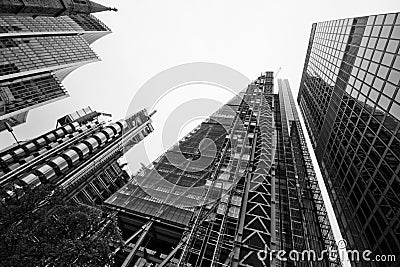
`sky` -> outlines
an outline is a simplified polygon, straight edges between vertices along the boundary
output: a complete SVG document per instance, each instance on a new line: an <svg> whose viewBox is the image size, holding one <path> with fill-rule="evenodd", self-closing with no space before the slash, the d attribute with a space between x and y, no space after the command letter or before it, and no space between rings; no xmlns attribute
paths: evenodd
<svg viewBox="0 0 400 267"><path fill-rule="evenodd" d="M26 123L15 128L14 132L18 139L25 140L54 129L58 118L79 109L90 105L93 109L113 114L113 119L124 118L131 100L139 88L148 80L162 71L181 64L195 62L208 62L221 64L234 69L251 79L256 79L261 72L280 70L276 78L287 78L296 98L302 73L312 22L400 11L400 1L394 0L367 1L363 0L338 0L332 1L312 0L308 1L228 0L149 0L121 1L99 0L97 2L107 6L116 7L120 11L100 13L95 15L112 29L112 33L96 41L92 47L102 60L77 69L62 82L70 94L69 98L30 111ZM145 141L150 143L161 136L163 120L172 109L190 98L194 99L205 96L223 103L232 95L211 85L182 87L186 94L167 96L156 108L158 112L154 117L154 132ZM2 132L0 136L0 148L12 144L13 140L9 132ZM159 145L152 145L150 153L151 157L157 157L164 149ZM190 130L198 121L186 123L183 132Z"/></svg>

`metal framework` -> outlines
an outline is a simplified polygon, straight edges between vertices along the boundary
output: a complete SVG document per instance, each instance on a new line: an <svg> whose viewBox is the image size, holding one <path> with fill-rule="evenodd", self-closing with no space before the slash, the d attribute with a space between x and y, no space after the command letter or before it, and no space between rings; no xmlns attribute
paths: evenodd
<svg viewBox="0 0 400 267"><path fill-rule="evenodd" d="M329 266L327 259L315 265L310 262L289 262L284 265L274 257L261 261L257 255L259 251L283 249L287 250L311 248L319 251L326 247L324 240L330 230L319 189L307 151L299 124L292 117L296 107L290 106L293 112L288 112L287 104L293 104L294 100L287 102L282 94L273 94L273 72L267 72L249 85L243 92L223 106L200 125L138 174L126 185L105 201L105 205L117 212L125 239L125 248L116 250L117 264L124 266L148 266L152 264L159 266ZM215 145L201 143L205 138L213 140ZM220 197L209 203L210 196L215 194ZM162 176L163 180L154 180L156 173ZM194 199L199 200L198 205L190 206ZM179 161L180 152L187 160ZM300 176L302 187L298 187ZM286 120L286 112L291 121ZM208 163L205 169L199 168Z"/></svg>
<svg viewBox="0 0 400 267"><path fill-rule="evenodd" d="M51 183L62 188L66 193L66 198L89 205L100 204L128 181L129 176L119 165L117 161L128 148L132 147L153 131L150 118L145 109L124 120L111 124L100 123L96 118L102 114L87 108L72 114L75 120L69 120L59 128L39 137L18 146L9 149L0 153L0 192L5 199L22 194L26 188L34 189L45 183Z"/></svg>

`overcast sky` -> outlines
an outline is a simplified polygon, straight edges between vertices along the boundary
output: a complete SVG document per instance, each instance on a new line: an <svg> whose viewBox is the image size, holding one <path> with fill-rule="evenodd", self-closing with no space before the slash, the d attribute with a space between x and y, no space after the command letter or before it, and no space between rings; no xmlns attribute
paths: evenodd
<svg viewBox="0 0 400 267"><path fill-rule="evenodd" d="M95 15L111 28L113 32L91 45L103 61L81 67L68 76L63 83L72 97L30 111L26 123L15 128L15 133L19 139L24 140L45 132L55 127L56 119L75 110L89 105L97 110L112 113L115 119L124 117L128 106L136 91L150 78L164 70L177 65L193 62L211 62L225 65L242 73L251 79L255 79L263 71L276 71L281 67L278 78L288 78L295 97L296 97L303 66L312 23L334 19L400 11L400 4L399 0L359 1L338 0L334 1L279 1L257 0L248 1L222 0L204 0L200 1L186 0L166 0L161 1L148 0L122 1L98 0L99 3L120 9L117 13L113 12L99 13ZM14 141L7 131L0 134L0 148L10 144ZM219 93L207 96L222 102L229 98L228 94ZM197 89L190 92L196 99L200 93ZM174 105L180 105L175 98ZM158 108L159 113L164 112Z"/></svg>
<svg viewBox="0 0 400 267"><path fill-rule="evenodd" d="M36 136L54 128L58 118L77 109L90 105L97 110L112 113L115 120L124 117L130 101L140 87L153 76L166 69L180 64L194 62L210 62L222 64L237 70L251 79L255 79L262 71L276 71L281 67L278 78L288 78L295 97L298 90L312 23L335 19L400 11L400 0L359 1L347 0L323 1L319 0L305 1L286 1L256 0L247 1L223 0L158 0L123 0L117 1L99 0L96 2L109 6L118 8L119 12L109 12L95 15L112 29L113 33L95 42L92 46L103 61L81 67L66 78L63 82L71 97L31 111L25 124L15 128L15 135L22 140ZM159 114L165 114L181 101L187 101L187 97L172 101L164 101L164 105L157 107ZM231 96L220 91L214 95L208 87L207 97L223 103ZM0 134L0 147L12 144L12 139L7 131ZM154 125L156 132L147 141L160 136L161 128L156 114ZM200 96L201 87L192 85L190 95L194 100ZM153 146L151 155L159 155L162 151L161 146Z"/></svg>

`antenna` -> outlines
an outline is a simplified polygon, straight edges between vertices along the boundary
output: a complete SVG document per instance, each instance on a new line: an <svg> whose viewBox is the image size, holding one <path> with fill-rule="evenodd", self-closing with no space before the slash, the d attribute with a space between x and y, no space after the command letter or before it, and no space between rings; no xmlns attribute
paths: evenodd
<svg viewBox="0 0 400 267"><path fill-rule="evenodd" d="M154 110L147 116L151 117L158 111L156 110Z"/></svg>
<svg viewBox="0 0 400 267"><path fill-rule="evenodd" d="M279 68L275 75L274 74L274 78L278 78L277 77L279 73L282 68L283 67L279 67Z"/></svg>
<svg viewBox="0 0 400 267"><path fill-rule="evenodd" d="M12 135L14 139L18 145L19 147L20 145L20 143L16 137L13 132L13 128L6 122L4 122L6 128Z"/></svg>

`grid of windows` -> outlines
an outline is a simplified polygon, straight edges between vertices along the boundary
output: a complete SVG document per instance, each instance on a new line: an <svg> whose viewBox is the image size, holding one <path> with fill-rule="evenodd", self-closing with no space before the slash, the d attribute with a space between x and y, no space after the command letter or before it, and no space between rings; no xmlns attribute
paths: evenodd
<svg viewBox="0 0 400 267"><path fill-rule="evenodd" d="M0 16L0 35L6 33L13 33L36 32L49 32L72 31L74 32L79 31L110 31L110 29L103 23L95 17L91 15L77 15L54 17L37 17L35 18L27 16Z"/></svg>
<svg viewBox="0 0 400 267"><path fill-rule="evenodd" d="M68 95L66 91L61 84L52 74L47 72L34 75L0 82L0 115L6 114L25 108L32 106L54 99Z"/></svg>
<svg viewBox="0 0 400 267"><path fill-rule="evenodd" d="M59 1L53 1L49 0L45 3L38 1L9 1L1 4L0 31L0 114L2 120L7 120L12 127L25 121L29 109L68 95L59 82L75 69L84 64L98 60L97 55L90 49L89 45L111 31L107 26L89 13L107 10L106 8L93 2L83 1L74 1L80 5L67 6ZM1 123L0 131L5 130L4 123ZM71 14L66 16L59 16L62 14Z"/></svg>
<svg viewBox="0 0 400 267"><path fill-rule="evenodd" d="M97 55L91 50L87 43L82 37L73 35L67 35L65 36L47 36L20 38L9 38L7 42L3 39L0 40L4 41L0 45L0 65L6 65L13 64L17 67L12 69L16 72L20 72L60 65L98 59ZM0 73L0 75L5 75L10 73L10 69L5 69L5 73Z"/></svg>
<svg viewBox="0 0 400 267"><path fill-rule="evenodd" d="M40 17L34 18L26 16L2 16L0 19L0 33L10 33L33 32L45 32L68 31L78 31L83 29L69 17L65 16L59 17Z"/></svg>
<svg viewBox="0 0 400 267"><path fill-rule="evenodd" d="M293 158L293 154L291 141L289 137L289 126L286 112L290 105L284 105L284 94L281 89L279 95L275 100L275 106L280 107L275 113L276 123L280 125L277 135L277 151L275 160L278 167L276 171L276 184L275 182L277 203L276 212L276 232L278 249L287 251L294 250L301 251L307 248L307 244L303 227L300 199L297 190L297 178L295 175L295 162ZM277 263L277 266L295 266L291 263Z"/></svg>
<svg viewBox="0 0 400 267"><path fill-rule="evenodd" d="M94 16L90 15L84 15L80 14L78 15L71 15L70 18L78 24L83 30L88 31L110 31L112 30L108 27L101 21Z"/></svg>
<svg viewBox="0 0 400 267"><path fill-rule="evenodd" d="M298 100L319 161L324 179L327 185L342 234L349 243L352 249L369 249L380 254L395 254L400 261L400 195L399 162L400 154L399 130L400 110L400 58L399 54L400 32L400 13L323 22L314 25L303 75ZM372 263L362 262L359 266L377 266Z"/></svg>
<svg viewBox="0 0 400 267"><path fill-rule="evenodd" d="M322 196L307 147L298 116L289 84L287 80L278 80L279 90L279 102L280 112L276 112L277 116L276 120L282 127L282 140L278 142L278 155L279 159L276 164L278 166L286 165L277 172L277 180L279 181L276 186L278 191L277 198L287 204L276 209L285 216L290 216L283 220L291 223L291 232L287 233L278 229L277 236L282 237L291 233L291 238L282 241L285 245L280 249L289 249L292 244L294 249L301 251L311 246L318 253L325 249L335 249L336 247L332 231ZM337 266L338 262L329 262L329 266Z"/></svg>

